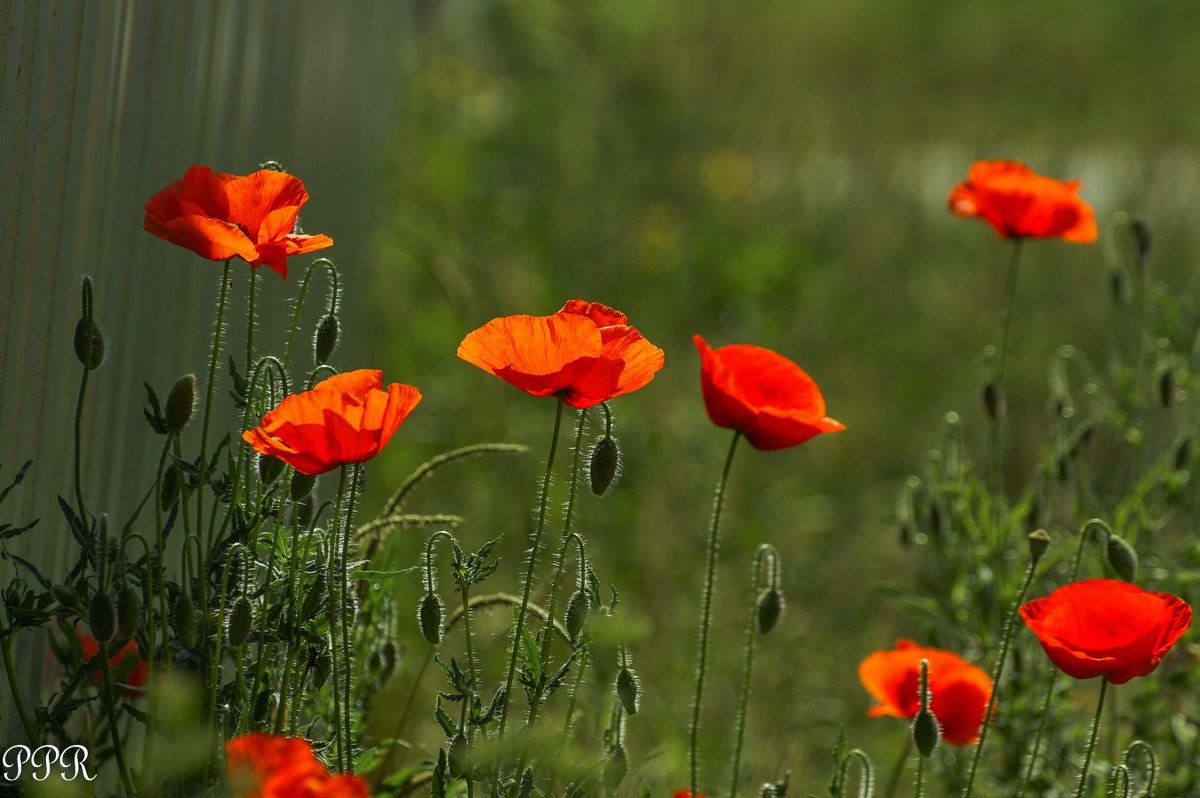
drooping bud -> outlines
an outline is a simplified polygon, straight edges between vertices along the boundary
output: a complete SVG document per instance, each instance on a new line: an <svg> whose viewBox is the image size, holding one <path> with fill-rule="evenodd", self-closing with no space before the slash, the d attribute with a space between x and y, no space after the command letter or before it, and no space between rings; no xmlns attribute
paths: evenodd
<svg viewBox="0 0 1200 798"><path fill-rule="evenodd" d="M313 343L314 349L314 360L316 365L322 365L326 363L337 345L339 336L339 324L338 317L333 314L324 314L318 322L314 335Z"/></svg>
<svg viewBox="0 0 1200 798"><path fill-rule="evenodd" d="M572 642L577 642L586 622L590 607L589 599L586 592L578 589L571 597L568 603L565 616L565 625L569 636Z"/></svg>
<svg viewBox="0 0 1200 798"><path fill-rule="evenodd" d="M319 689L326 683L332 672L332 657L328 649L323 649L315 658L313 669L313 682L315 687Z"/></svg>
<svg viewBox="0 0 1200 798"><path fill-rule="evenodd" d="M278 701L278 697L276 693L269 689L264 689L257 694L253 708L253 717L256 724L264 724L277 707Z"/></svg>
<svg viewBox="0 0 1200 798"><path fill-rule="evenodd" d="M1177 471L1181 471L1187 469L1190 464L1191 452L1191 439L1189 438L1182 441L1175 450L1174 466Z"/></svg>
<svg viewBox="0 0 1200 798"><path fill-rule="evenodd" d="M621 458L620 448L617 440L610 435L606 435L595 442L589 455L589 473L591 488L594 495L603 496L615 485L620 470Z"/></svg>
<svg viewBox="0 0 1200 798"><path fill-rule="evenodd" d="M292 478L290 495L293 502L299 502L310 494L316 482L316 476L312 476L296 472Z"/></svg>
<svg viewBox="0 0 1200 798"><path fill-rule="evenodd" d="M180 470L175 463L171 463L164 471L161 484L160 507L165 512L171 507L180 492L182 485Z"/></svg>
<svg viewBox="0 0 1200 798"><path fill-rule="evenodd" d="M631 669L627 667L623 667L618 674L616 682L616 691L619 699L626 713L631 716L636 715L639 708L641 691L639 680Z"/></svg>
<svg viewBox="0 0 1200 798"><path fill-rule="evenodd" d="M261 482L265 485L270 485L278 478L284 469L284 465L283 461L271 455L258 454L258 471ZM295 485L295 477L293 480L293 488ZM298 474L295 476L303 476Z"/></svg>
<svg viewBox="0 0 1200 798"><path fill-rule="evenodd" d="M429 643L437 646L442 637L444 613L444 608L442 600L437 594L430 592L423 597L418 610L419 622L422 634Z"/></svg>
<svg viewBox="0 0 1200 798"><path fill-rule="evenodd" d="M132 637L135 633L139 624L141 605L140 599L137 593L132 587L125 585L118 590L116 606L117 614L117 632L121 640L126 640Z"/></svg>
<svg viewBox="0 0 1200 798"><path fill-rule="evenodd" d="M108 643L113 639L116 631L116 611L111 597L103 591L97 591L93 595L89 603L88 621L93 636L99 643Z"/></svg>
<svg viewBox="0 0 1200 798"><path fill-rule="evenodd" d="M776 625L784 608L784 598L782 592L777 588L773 586L764 590L758 597L756 610L758 627L761 634L768 634Z"/></svg>
<svg viewBox="0 0 1200 798"><path fill-rule="evenodd" d="M227 632L229 645L235 648L244 644L247 639L253 623L253 610L249 599L243 595L236 599L229 613L228 626Z"/></svg>
<svg viewBox="0 0 1200 798"><path fill-rule="evenodd" d="M181 593L175 601L173 624L176 637L183 647L193 648L196 641L196 632L195 613L193 605L186 595Z"/></svg>
<svg viewBox="0 0 1200 798"><path fill-rule="evenodd" d="M1175 392L1175 386L1174 369L1168 368L1162 372L1159 382L1159 393L1160 403L1163 408L1168 408L1171 406Z"/></svg>
<svg viewBox="0 0 1200 798"><path fill-rule="evenodd" d="M1041 557L1045 554L1051 542L1051 538L1048 532L1044 529L1037 529L1029 534L1027 538L1031 559L1034 564L1040 561Z"/></svg>
<svg viewBox="0 0 1200 798"><path fill-rule="evenodd" d="M447 757L448 773L454 778L458 778L464 775L466 770L467 750L467 741L465 736L460 731L451 742L448 750Z"/></svg>
<svg viewBox="0 0 1200 798"><path fill-rule="evenodd" d="M1134 582L1138 565L1138 556L1132 546L1121 537L1115 534L1108 534L1106 546L1106 557L1109 564L1120 578L1128 582Z"/></svg>
<svg viewBox="0 0 1200 798"><path fill-rule="evenodd" d="M983 401L985 409L990 420L994 422L1000 421L1005 416L1005 400L1004 393L1001 387L994 382L990 380L984 385L983 396Z"/></svg>
<svg viewBox="0 0 1200 798"><path fill-rule="evenodd" d="M194 374L187 374L177 380L172 386L169 392L165 404L164 411L168 431L172 433L179 433L187 424L193 415L195 400L196 379Z"/></svg>
<svg viewBox="0 0 1200 798"><path fill-rule="evenodd" d="M316 504L316 500L313 494L310 493L298 502L293 503L293 520L296 526L301 527L307 527L312 523Z"/></svg>
<svg viewBox="0 0 1200 798"><path fill-rule="evenodd" d="M1118 267L1111 270L1109 274L1109 283L1110 295L1114 304L1120 306L1127 304L1127 296L1128 292L1126 274L1122 268Z"/></svg>
<svg viewBox="0 0 1200 798"><path fill-rule="evenodd" d="M1133 219L1130 223L1130 229L1133 235L1138 254L1140 260L1144 261L1149 254L1152 244L1152 236L1146 223L1140 219Z"/></svg>
<svg viewBox="0 0 1200 798"><path fill-rule="evenodd" d="M609 793L615 793L628 771L628 761L623 746L618 743L613 748L604 766L603 773L603 781Z"/></svg>

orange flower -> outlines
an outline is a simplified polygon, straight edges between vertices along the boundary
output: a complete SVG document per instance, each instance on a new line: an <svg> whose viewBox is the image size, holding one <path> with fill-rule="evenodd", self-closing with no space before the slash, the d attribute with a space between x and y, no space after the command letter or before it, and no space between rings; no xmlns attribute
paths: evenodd
<svg viewBox="0 0 1200 798"><path fill-rule="evenodd" d="M136 643L131 639L118 651L109 657L109 664L114 682L120 687L123 694L130 697L144 695L148 677L148 665L138 654ZM97 657L100 652L100 644L95 638L76 628L76 632L85 664ZM102 666L97 662L94 666L93 682L103 683Z"/></svg>
<svg viewBox="0 0 1200 798"><path fill-rule="evenodd" d="M967 180L955 186L950 193L948 200L950 210L957 216L984 218L1000 236L1008 238L1057 238L1076 243L1091 243L1097 239L1097 230L1093 210L1077 193L1081 185L1080 180L1061 181L1039 175L1023 164L1006 160L978 161L970 167Z"/></svg>
<svg viewBox="0 0 1200 798"><path fill-rule="evenodd" d="M260 425L243 433L243 439L259 453L276 457L307 475L318 475L343 464L365 462L379 453L422 397L414 386L394 382L382 391L382 371L365 369L338 374L319 383L311 390L285 397L279 405L264 416Z"/></svg>
<svg viewBox="0 0 1200 798"><path fill-rule="evenodd" d="M254 267L266 265L286 278L288 256L315 251L332 246L333 240L327 235L304 235L294 232L298 213L309 197L302 182L293 175L266 169L244 176L213 172L208 166L190 166L182 178L153 196L146 202L144 228L155 236L191 250L205 258L217 261L240 257Z"/></svg>
<svg viewBox="0 0 1200 798"><path fill-rule="evenodd" d="M701 358L701 386L708 415L716 426L740 430L753 446L761 450L774 450L798 445L819 434L844 430L843 424L825 415L825 401L815 381L795 363L768 349L751 345L730 345L713 350L698 334L693 339Z"/></svg>
<svg viewBox="0 0 1200 798"><path fill-rule="evenodd" d="M568 404L577 408L586 408L645 386L663 366L663 351L648 342L639 331L628 325L626 315L602 304L570 299L557 314L546 316L516 315L494 319L465 337L458 348L459 357L534 396L560 396Z"/></svg>
<svg viewBox="0 0 1200 798"><path fill-rule="evenodd" d="M674 792L672 798L692 798L693 794L690 790L679 790ZM697 792L694 794L696 798L706 798L703 794Z"/></svg>
<svg viewBox="0 0 1200 798"><path fill-rule="evenodd" d="M984 671L952 652L941 649L920 646L907 639L898 639L895 649L875 652L863 660L859 667L859 678L865 688L880 703L868 710L868 715L913 718L919 710L918 686L921 659L929 661L929 684L932 695L931 708L941 727L944 739L952 745L965 746L978 740L993 687L991 679Z"/></svg>
<svg viewBox="0 0 1200 798"><path fill-rule="evenodd" d="M1106 579L1090 579L1068 584L1039 599L1027 602L1019 612L1053 663L1066 674L1079 680L1107 675L1113 684L1120 684L1153 671L1166 653L1190 626L1193 610L1184 600L1171 594L1147 591L1128 582Z"/></svg>
<svg viewBox="0 0 1200 798"><path fill-rule="evenodd" d="M346 774L332 776L314 754L309 743L302 738L276 736L259 733L250 733L235 738L226 743L228 778L235 798L369 798L368 788L364 780L357 776Z"/></svg>

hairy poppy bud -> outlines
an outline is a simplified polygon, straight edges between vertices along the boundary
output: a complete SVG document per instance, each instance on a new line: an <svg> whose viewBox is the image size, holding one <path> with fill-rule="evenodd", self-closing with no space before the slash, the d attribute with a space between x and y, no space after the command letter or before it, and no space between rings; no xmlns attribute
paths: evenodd
<svg viewBox="0 0 1200 798"><path fill-rule="evenodd" d="M137 630L140 616L141 605L139 596L134 589L127 585L120 588L117 594L116 610L117 624L117 632L121 640L125 640L131 638Z"/></svg>
<svg viewBox="0 0 1200 798"><path fill-rule="evenodd" d="M230 646L237 647L245 643L251 629L253 621L253 611L250 601L244 596L239 596L234 603L229 614L227 634Z"/></svg>
<svg viewBox="0 0 1200 798"><path fill-rule="evenodd" d="M98 326L93 321L89 325L84 319L80 319L74 332L73 347L78 360L89 370L94 370L101 365L105 357L107 344L104 335Z"/></svg>
<svg viewBox="0 0 1200 798"><path fill-rule="evenodd" d="M317 656L313 668L313 682L315 687L319 689L326 683L332 672L332 658L328 648L320 652Z"/></svg>
<svg viewBox="0 0 1200 798"><path fill-rule="evenodd" d="M168 431L172 433L178 433L184 428L191 418L194 412L196 381L195 374L187 374L177 380L172 386L167 397L164 410L166 423Z"/></svg>
<svg viewBox="0 0 1200 798"><path fill-rule="evenodd" d="M989 380L984 386L983 395L983 402L989 419L996 422L1002 419L1005 414L1005 399L1003 391L996 383Z"/></svg>
<svg viewBox="0 0 1200 798"><path fill-rule="evenodd" d="M293 520L295 524L300 527L308 527L312 522L316 504L315 498L311 493L299 501L293 504Z"/></svg>
<svg viewBox="0 0 1200 798"><path fill-rule="evenodd" d="M1130 224L1130 229L1133 235L1139 258L1144 261L1150 251L1152 243L1152 236L1146 223L1140 219L1133 219Z"/></svg>
<svg viewBox="0 0 1200 798"><path fill-rule="evenodd" d="M324 595L327 587L325 574L321 572L314 581L308 592L302 605L301 616L302 621L307 621L313 617L324 602Z"/></svg>
<svg viewBox="0 0 1200 798"><path fill-rule="evenodd" d="M604 766L603 773L603 781L609 793L614 793L620 785L628 771L627 757L623 746L618 743L612 750Z"/></svg>
<svg viewBox="0 0 1200 798"><path fill-rule="evenodd" d="M620 468L620 448L615 438L606 434L595 443L589 456L589 473L591 488L594 495L603 496L611 489L617 480Z"/></svg>
<svg viewBox="0 0 1200 798"><path fill-rule="evenodd" d="M439 643L442 637L442 629L444 614L444 609L441 597L431 592L426 594L420 603L418 612L420 628L425 639L430 643L435 645Z"/></svg>
<svg viewBox="0 0 1200 798"><path fill-rule="evenodd" d="M108 643L113 639L116 631L116 614L112 599L106 592L98 591L92 595L89 605L88 620L92 634L99 643Z"/></svg>
<svg viewBox="0 0 1200 798"><path fill-rule="evenodd" d="M911 729L912 738L921 756L926 758L930 757L936 748L940 739L940 729L937 721L933 713L927 709L919 712L914 718Z"/></svg>
<svg viewBox="0 0 1200 798"><path fill-rule="evenodd" d="M175 463L172 463L164 470L161 483L160 506L164 512L168 510L174 502L180 492L182 485L180 470Z"/></svg>
<svg viewBox="0 0 1200 798"><path fill-rule="evenodd" d="M1189 438L1182 441L1177 448L1175 452L1174 465L1176 470L1184 470L1190 465L1191 449L1191 439Z"/></svg>
<svg viewBox="0 0 1200 798"><path fill-rule="evenodd" d="M769 633L776 625L784 608L784 599L782 593L777 588L772 586L764 590L759 596L757 602L757 621L760 633L765 634Z"/></svg>
<svg viewBox="0 0 1200 798"><path fill-rule="evenodd" d="M577 642L585 624L589 613L589 600L585 591L579 590L574 593L569 600L565 615L565 625L569 636L572 642Z"/></svg>
<svg viewBox="0 0 1200 798"><path fill-rule="evenodd" d="M186 595L181 593L175 602L173 624L176 637L183 647L191 648L195 645L196 637L195 613L193 605Z"/></svg>
<svg viewBox="0 0 1200 798"><path fill-rule="evenodd" d="M264 485L272 484L280 475L283 472L284 462L275 457L270 455L258 454L258 470L260 479Z"/></svg>
<svg viewBox="0 0 1200 798"><path fill-rule="evenodd" d="M278 697L276 693L269 689L264 689L257 694L253 709L253 717L256 724L264 724L274 711L278 704Z"/></svg>
<svg viewBox="0 0 1200 798"><path fill-rule="evenodd" d="M1168 367L1162 374L1160 378L1159 385L1160 403L1163 408L1168 408L1171 406L1175 392L1175 385L1174 370Z"/></svg>
<svg viewBox="0 0 1200 798"><path fill-rule="evenodd" d="M1029 534L1027 538L1030 553L1032 561L1036 564L1044 554L1048 548L1051 542L1051 538L1048 532L1043 529L1037 529Z"/></svg>
<svg viewBox="0 0 1200 798"><path fill-rule="evenodd" d="M464 775L466 769L467 741L465 736L460 732L452 740L448 750L447 757L448 772L454 778L458 778Z"/></svg>
<svg viewBox="0 0 1200 798"><path fill-rule="evenodd" d="M1109 564L1120 578L1128 582L1134 582L1138 565L1138 558L1136 552L1130 544L1121 537L1115 534L1109 534L1106 545L1106 556Z"/></svg>
<svg viewBox="0 0 1200 798"><path fill-rule="evenodd" d="M293 476L290 488L290 494L293 502L299 502L310 494L316 482L316 476L312 476L296 472Z"/></svg>
<svg viewBox="0 0 1200 798"><path fill-rule="evenodd" d="M616 682L616 691L619 699L626 713L631 716L636 715L639 707L641 691L639 681L633 671L625 666L618 674Z"/></svg>
<svg viewBox="0 0 1200 798"><path fill-rule="evenodd" d="M337 345L339 334L339 324L338 317L333 314L325 314L318 322L314 335L313 343L314 349L314 360L316 365L322 365L326 363Z"/></svg>

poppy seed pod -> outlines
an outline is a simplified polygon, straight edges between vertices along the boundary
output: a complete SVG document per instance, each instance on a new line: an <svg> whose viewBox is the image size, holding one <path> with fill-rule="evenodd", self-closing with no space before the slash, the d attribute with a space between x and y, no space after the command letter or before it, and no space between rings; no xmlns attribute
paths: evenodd
<svg viewBox="0 0 1200 798"><path fill-rule="evenodd" d="M1133 582L1136 576L1138 564L1138 556L1132 546L1121 537L1115 534L1109 534L1106 544L1106 557L1109 564L1120 578L1127 582Z"/></svg>
<svg viewBox="0 0 1200 798"><path fill-rule="evenodd" d="M298 502L305 498L311 493L316 481L316 476L304 474L298 471L293 477L290 487L290 494L293 501Z"/></svg>
<svg viewBox="0 0 1200 798"><path fill-rule="evenodd" d="M244 596L239 596L230 611L229 615L227 633L230 646L235 647L241 646L247 639L253 623L253 610L249 600Z"/></svg>
<svg viewBox="0 0 1200 798"><path fill-rule="evenodd" d="M927 709L918 712L914 719L911 728L912 738L921 756L927 758L931 756L939 742L941 734L938 723L933 713Z"/></svg>
<svg viewBox="0 0 1200 798"><path fill-rule="evenodd" d="M565 616L565 625L569 636L572 642L577 642L585 624L589 613L590 603L586 591L578 590L570 597Z"/></svg>
<svg viewBox="0 0 1200 798"><path fill-rule="evenodd" d="M120 588L117 594L116 610L117 624L117 632L121 640L127 640L135 634L139 622L141 603L137 592L127 585Z"/></svg>
<svg viewBox="0 0 1200 798"><path fill-rule="evenodd" d="M88 621L93 635L99 643L108 643L113 639L116 631L116 614L112 599L107 593L98 590L92 597L89 603Z"/></svg>
<svg viewBox="0 0 1200 798"><path fill-rule="evenodd" d="M615 793L628 771L628 765L627 756L622 745L618 744L612 750L609 757L605 763L603 771L603 781L609 793Z"/></svg>
<svg viewBox="0 0 1200 798"><path fill-rule="evenodd" d="M444 616L444 609L442 600L437 594L430 592L425 595L420 604L418 610L419 622L423 637L431 644L437 645L442 637L442 628Z"/></svg>
<svg viewBox="0 0 1200 798"><path fill-rule="evenodd" d="M589 473L591 489L594 495L599 496L606 495L615 484L620 471L621 461L621 453L619 445L615 438L609 435L605 435L594 444L589 456Z"/></svg>
<svg viewBox="0 0 1200 798"><path fill-rule="evenodd" d="M106 355L107 343L104 334L95 322L89 322L84 319L80 319L76 326L73 338L73 348L78 360L89 370L94 370L101 365Z"/></svg>
<svg viewBox="0 0 1200 798"><path fill-rule="evenodd" d="M174 606L174 615L173 624L176 637L183 647L191 648L195 645L196 637L195 610L187 596L181 593L176 600Z"/></svg>
<svg viewBox="0 0 1200 798"><path fill-rule="evenodd" d="M338 317L333 314L325 314L318 322L314 335L313 343L314 351L314 360L316 365L322 365L326 363L337 345L339 336L339 324Z"/></svg>
<svg viewBox="0 0 1200 798"><path fill-rule="evenodd" d="M1027 538L1031 559L1033 563L1039 562L1051 543L1051 538L1048 532L1044 529L1037 529L1029 534Z"/></svg>
<svg viewBox="0 0 1200 798"><path fill-rule="evenodd" d="M764 590L758 597L756 611L758 627L761 634L768 634L776 625L784 608L784 600L783 595L779 589L773 586Z"/></svg>
<svg viewBox="0 0 1200 798"><path fill-rule="evenodd" d="M641 691L639 680L630 668L624 666L618 674L616 682L616 691L619 699L626 713L631 716L636 715L639 708Z"/></svg>
<svg viewBox="0 0 1200 798"><path fill-rule="evenodd" d="M982 396L985 409L990 420L994 422L1000 421L1005 416L1005 399L1003 391L996 383L989 380L985 385Z"/></svg>
<svg viewBox="0 0 1200 798"><path fill-rule="evenodd" d="M260 454L258 457L258 471L261 482L265 485L270 485L279 477L283 470L284 466L284 462L273 456ZM293 480L293 487L295 484L295 477ZM302 476L297 473L297 477Z"/></svg>
<svg viewBox="0 0 1200 798"><path fill-rule="evenodd" d="M166 399L164 411L168 431L172 433L178 433L184 428L191 418L194 412L196 381L195 374L187 374L177 380L172 386Z"/></svg>

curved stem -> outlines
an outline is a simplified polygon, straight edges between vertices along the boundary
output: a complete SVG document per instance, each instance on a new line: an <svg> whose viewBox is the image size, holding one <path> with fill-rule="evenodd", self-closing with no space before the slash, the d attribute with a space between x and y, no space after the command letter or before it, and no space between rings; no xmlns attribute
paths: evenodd
<svg viewBox="0 0 1200 798"><path fill-rule="evenodd" d="M327 258L318 258L311 263L306 271L296 303L285 349L284 365L289 370L291 366L291 357L295 336L299 326L300 315L308 292L313 271L319 267L325 267L328 271L330 282L330 300L328 306L330 313L336 312L338 296L339 281L338 272L332 261Z"/></svg>
<svg viewBox="0 0 1200 798"><path fill-rule="evenodd" d="M549 454L542 482L538 519L532 536L520 608L512 642L508 668L503 693L503 706L501 713L498 735L503 737L509 712L511 689L515 674L517 658L525 623L526 612L529 602L547 512L550 484L562 419L564 403L560 397L556 404L556 412Z"/></svg>
<svg viewBox="0 0 1200 798"><path fill-rule="evenodd" d="M1088 743L1080 774L1078 787L1076 793L1076 798L1083 798L1087 787L1089 770L1094 749L1097 741L1105 698L1110 678L1106 674L1102 679L1100 693Z"/></svg>
<svg viewBox="0 0 1200 798"><path fill-rule="evenodd" d="M725 490L733 458L741 433L735 430L730 444L720 479L716 489L708 539L706 573L703 596L696 684L689 738L689 787L691 795L697 795L698 770L697 752L700 717L707 662L712 603L714 590L716 559L718 552L718 535Z"/></svg>

